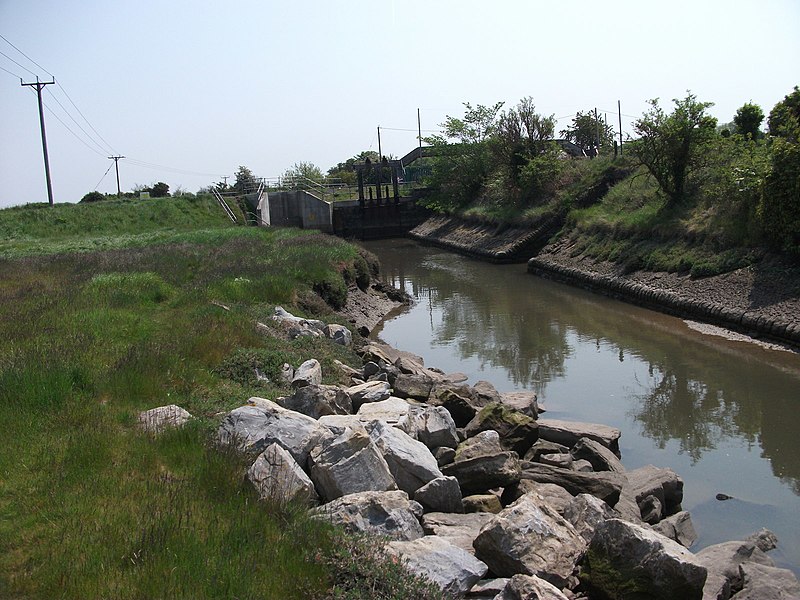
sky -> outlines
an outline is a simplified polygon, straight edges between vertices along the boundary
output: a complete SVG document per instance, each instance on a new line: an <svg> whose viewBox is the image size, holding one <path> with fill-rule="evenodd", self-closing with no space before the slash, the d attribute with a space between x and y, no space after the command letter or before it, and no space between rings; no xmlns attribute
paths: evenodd
<svg viewBox="0 0 800 600"><path fill-rule="evenodd" d="M463 103L514 106L523 97L532 96L539 113L559 117L558 130L566 127L577 111L598 108L616 128L618 100L621 104L624 135L632 133L632 123L648 108L647 99L658 98L666 105L690 91L700 100L716 103L709 111L722 122L728 122L744 102L758 103L766 113L800 82L800 3L796 0L545 1L529 0L297 0L219 1L189 0L114 2L94 0L0 0L0 207L47 201L36 92L18 81L57 81L42 88L54 202L77 202L89 191L116 192L113 155L118 155L122 191L162 181L191 192L233 175L241 164L263 177L275 177L302 160L325 170L367 149L378 150L377 128L381 126L381 150L400 157L416 146L418 108L424 136L437 130L447 116L462 117Z"/></svg>

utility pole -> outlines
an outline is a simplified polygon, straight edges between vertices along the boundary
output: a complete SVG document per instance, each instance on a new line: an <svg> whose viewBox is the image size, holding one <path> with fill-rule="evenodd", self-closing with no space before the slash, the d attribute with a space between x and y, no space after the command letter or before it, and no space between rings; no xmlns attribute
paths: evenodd
<svg viewBox="0 0 800 600"><path fill-rule="evenodd" d="M619 126L619 136L620 152L620 156L622 153L622 138L623 136L622 131L621 106L621 102L622 101L618 100L618 104Z"/></svg>
<svg viewBox="0 0 800 600"><path fill-rule="evenodd" d="M421 124L420 111L419 107L417 110L418 124L418 136L420 150L422 147Z"/></svg>
<svg viewBox="0 0 800 600"><path fill-rule="evenodd" d="M121 196L119 173L118 163L119 159L123 159L126 157L122 156L111 156L107 158L114 160L115 162L116 177L118 190L118 196Z"/></svg>
<svg viewBox="0 0 800 600"><path fill-rule="evenodd" d="M25 83L20 79L21 86L34 87L37 91L39 114L45 169L48 196L48 200L51 207L54 205L51 180L45 128L42 97L42 89L47 85L55 84L54 78L51 82L40 82L38 76L36 83Z"/></svg>
<svg viewBox="0 0 800 600"><path fill-rule="evenodd" d="M379 163L382 163L381 139L380 134L380 126L378 126L377 129L377 136L379 151Z"/></svg>
<svg viewBox="0 0 800 600"><path fill-rule="evenodd" d="M227 188L227 178L228 180L229 176L222 176L222 178L224 182L224 187Z"/></svg>
<svg viewBox="0 0 800 600"><path fill-rule="evenodd" d="M598 156L600 152L600 132L598 116L597 108L595 106L594 113L596 128L596 156Z"/></svg>

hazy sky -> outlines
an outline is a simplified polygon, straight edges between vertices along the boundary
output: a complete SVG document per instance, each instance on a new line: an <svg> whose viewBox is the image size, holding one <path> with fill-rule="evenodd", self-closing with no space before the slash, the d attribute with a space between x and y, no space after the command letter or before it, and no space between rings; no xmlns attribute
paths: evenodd
<svg viewBox="0 0 800 600"><path fill-rule="evenodd" d="M366 149L377 149L376 126L382 126L382 151L401 156L417 143L415 130L420 107L423 130L435 129L447 115L462 116L463 102L516 104L523 96L532 96L540 113L560 117L559 130L576 111L597 107L616 125L617 99L622 101L624 131L647 108L646 99L658 97L667 102L692 90L700 100L716 102L711 112L722 121L730 121L737 108L749 100L761 105L766 113L800 82L800 4L799 0L541 1L400 0L346 1L196 1L0 0L0 45L0 207L47 199L36 95L18 82L55 77L58 84L45 87L45 117L55 202L76 202L88 191L117 191L110 154L126 155L119 163L123 191L160 181L194 191L246 165L258 176L275 177L298 161L311 161L324 170ZM8 41L41 66L29 62Z"/></svg>

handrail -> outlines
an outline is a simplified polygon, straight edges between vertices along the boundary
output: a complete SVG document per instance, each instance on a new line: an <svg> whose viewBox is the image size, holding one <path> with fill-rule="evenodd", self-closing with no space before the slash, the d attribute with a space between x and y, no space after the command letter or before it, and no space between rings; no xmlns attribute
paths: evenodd
<svg viewBox="0 0 800 600"><path fill-rule="evenodd" d="M227 204L220 193L216 188L212 188L212 192L215 198L220 205L224 210L229 218L233 223L238 223L237 217L232 210Z"/></svg>

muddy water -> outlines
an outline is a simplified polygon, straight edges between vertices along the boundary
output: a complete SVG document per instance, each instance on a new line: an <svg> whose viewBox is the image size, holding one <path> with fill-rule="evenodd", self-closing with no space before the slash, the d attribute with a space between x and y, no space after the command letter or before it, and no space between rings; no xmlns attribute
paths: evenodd
<svg viewBox="0 0 800 600"><path fill-rule="evenodd" d="M528 389L536 391L549 417L605 423L622 429L620 444L623 462L629 469L651 464L675 469L685 481L684 509L690 510L700 538L693 550L718 542L743 537L764 526L778 533L780 546L771 554L779 565L800 572L800 354L761 346L736 338L730 340L674 318L528 275L524 265L491 265L407 240L391 240L365 244L381 259L384 279L414 295L415 304L388 316L374 334L393 346L422 355L428 364L450 372L459 371L469 375L471 384L483 378L502 391ZM733 498L724 502L715 499L719 492Z"/></svg>

